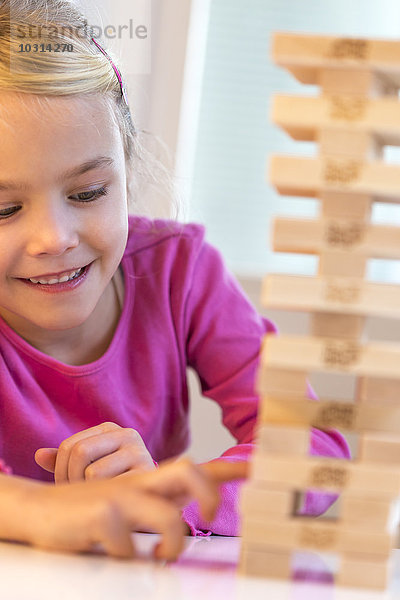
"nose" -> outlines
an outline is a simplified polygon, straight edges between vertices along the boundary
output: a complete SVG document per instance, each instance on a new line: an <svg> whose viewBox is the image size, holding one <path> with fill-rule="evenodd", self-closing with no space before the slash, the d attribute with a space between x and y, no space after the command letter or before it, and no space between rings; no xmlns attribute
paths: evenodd
<svg viewBox="0 0 400 600"><path fill-rule="evenodd" d="M67 210L57 206L47 206L41 210L37 209L33 218L29 220L28 225L26 252L31 256L50 255L58 256L78 246L79 242L79 236L76 227L75 219L71 217Z"/></svg>

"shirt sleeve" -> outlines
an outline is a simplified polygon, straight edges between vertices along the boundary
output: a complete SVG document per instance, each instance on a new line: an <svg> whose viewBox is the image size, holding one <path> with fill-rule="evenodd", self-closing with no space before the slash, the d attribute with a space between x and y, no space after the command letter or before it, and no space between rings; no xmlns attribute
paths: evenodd
<svg viewBox="0 0 400 600"><path fill-rule="evenodd" d="M225 265L220 253L204 240L199 250L185 307L185 319L187 363L197 371L203 395L217 402L222 409L222 422L237 440L237 445L224 452L218 460L233 461L249 459L254 447L253 441L259 400L255 390L255 382L262 340L265 334L276 333L276 328L272 322L259 315ZM207 523L201 518L196 502L189 505L183 510L183 517L189 526L193 535L208 535L212 533L234 536L240 533L240 517L238 509L239 493L242 481L233 481L221 486L221 505L213 522ZM310 449L311 454L349 458L349 452L346 442L339 433L312 430ZM318 514L326 509L336 497L331 494L309 494L304 509L307 514Z"/></svg>
<svg viewBox="0 0 400 600"><path fill-rule="evenodd" d="M3 459L0 458L0 473L11 475L12 473L12 468L5 463Z"/></svg>

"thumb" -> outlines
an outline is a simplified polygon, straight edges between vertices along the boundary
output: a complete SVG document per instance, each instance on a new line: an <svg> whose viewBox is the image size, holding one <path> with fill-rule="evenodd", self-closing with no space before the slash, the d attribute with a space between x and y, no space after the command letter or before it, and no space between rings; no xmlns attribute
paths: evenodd
<svg viewBox="0 0 400 600"><path fill-rule="evenodd" d="M39 448L35 453L35 460L38 465L47 471L54 473L56 460L58 449L56 448Z"/></svg>

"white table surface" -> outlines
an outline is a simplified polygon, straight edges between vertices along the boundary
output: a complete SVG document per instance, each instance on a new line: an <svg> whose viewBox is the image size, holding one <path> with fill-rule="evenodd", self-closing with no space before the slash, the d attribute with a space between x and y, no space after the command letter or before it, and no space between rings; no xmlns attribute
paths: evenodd
<svg viewBox="0 0 400 600"><path fill-rule="evenodd" d="M13 543L0 543L0 600L92 600L129 600L333 600L387 600L400 599L400 550L395 550L395 574L387 591L383 592L334 587L333 585L301 582L288 582L250 577L239 576L236 571L241 538L216 537L206 538L187 538L185 550L178 562L170 564L156 563L145 557L159 537L151 534L134 534L134 541L143 558L127 561L123 561L103 556L62 554L44 551Z"/></svg>

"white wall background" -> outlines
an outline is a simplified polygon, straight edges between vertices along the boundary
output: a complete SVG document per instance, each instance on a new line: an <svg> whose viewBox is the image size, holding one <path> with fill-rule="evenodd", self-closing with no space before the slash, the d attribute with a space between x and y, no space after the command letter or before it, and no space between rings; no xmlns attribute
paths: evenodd
<svg viewBox="0 0 400 600"><path fill-rule="evenodd" d="M288 136L270 123L268 115L271 97L273 93L316 94L316 88L300 84L288 73L274 65L270 60L269 53L272 31L284 30L354 36L387 37L398 38L400 29L400 3L396 0L300 0L212 0L209 9L209 23L196 137L194 164L191 183L189 219L204 222L207 227L209 239L221 250L229 265L236 273L260 275L268 271L313 274L317 263L313 257L274 253L270 250L269 231L271 217L277 213L302 216L314 216L317 206L316 201L306 199L279 197L266 181L266 165L268 156L273 153L312 155L316 151L313 143L293 142ZM375 218L400 222L400 208L392 206L375 210ZM371 266L370 277L400 280L400 272ZM399 154L393 151L389 154L391 159L398 160Z"/></svg>

